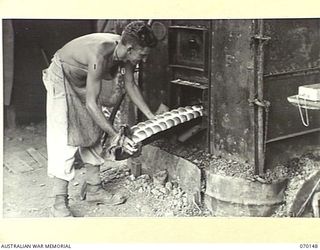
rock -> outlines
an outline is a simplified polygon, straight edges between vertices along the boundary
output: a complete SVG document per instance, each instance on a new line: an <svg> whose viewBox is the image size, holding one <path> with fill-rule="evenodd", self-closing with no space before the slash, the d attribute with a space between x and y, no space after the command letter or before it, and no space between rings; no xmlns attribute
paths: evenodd
<svg viewBox="0 0 320 250"><path fill-rule="evenodd" d="M42 183L41 182L40 187L44 187L45 185L46 184Z"/></svg>
<svg viewBox="0 0 320 250"><path fill-rule="evenodd" d="M164 216L167 217L173 217L174 215L173 211L168 211L166 212L165 212Z"/></svg>
<svg viewBox="0 0 320 250"><path fill-rule="evenodd" d="M129 176L129 171L126 171L125 174L125 176Z"/></svg>
<svg viewBox="0 0 320 250"><path fill-rule="evenodd" d="M177 198L181 198L183 195L184 194L180 192L179 191L176 195Z"/></svg>
<svg viewBox="0 0 320 250"><path fill-rule="evenodd" d="M180 201L178 201L176 206L180 211L182 207L182 202Z"/></svg>
<svg viewBox="0 0 320 250"><path fill-rule="evenodd" d="M160 192L164 194L168 194L169 192L167 188L163 187L159 189Z"/></svg>
<svg viewBox="0 0 320 250"><path fill-rule="evenodd" d="M186 197L183 197L182 200L183 203L186 204L188 203L188 201Z"/></svg>
<svg viewBox="0 0 320 250"><path fill-rule="evenodd" d="M24 138L20 137L17 139L21 142L24 141Z"/></svg>
<svg viewBox="0 0 320 250"><path fill-rule="evenodd" d="M192 161L196 164L199 164L200 162L200 160L196 159Z"/></svg>
<svg viewBox="0 0 320 250"><path fill-rule="evenodd" d="M74 182L73 184L74 186L78 186L80 184L78 182Z"/></svg>
<svg viewBox="0 0 320 250"><path fill-rule="evenodd" d="M167 170L163 170L158 172L153 176L153 181L155 185L164 186L165 183L167 179L168 175Z"/></svg>
<svg viewBox="0 0 320 250"><path fill-rule="evenodd" d="M146 180L150 180L150 176L146 174L142 174L144 175L140 175L140 176L136 178L139 179Z"/></svg>
<svg viewBox="0 0 320 250"><path fill-rule="evenodd" d="M165 185L165 188L169 189L167 190L172 190L173 188L173 184L171 182L167 182Z"/></svg>
<svg viewBox="0 0 320 250"><path fill-rule="evenodd" d="M172 190L172 194L175 195L177 195L179 193L177 189L176 188Z"/></svg>
<svg viewBox="0 0 320 250"><path fill-rule="evenodd" d="M12 139L12 137L6 137L6 141L11 141Z"/></svg>
<svg viewBox="0 0 320 250"><path fill-rule="evenodd" d="M141 186L138 190L138 193L143 193L143 188Z"/></svg>
<svg viewBox="0 0 320 250"><path fill-rule="evenodd" d="M178 183L176 182L174 182L173 185L174 188L178 188Z"/></svg>
<svg viewBox="0 0 320 250"><path fill-rule="evenodd" d="M128 177L128 178L130 181L134 181L136 179L134 175L133 174Z"/></svg>
<svg viewBox="0 0 320 250"><path fill-rule="evenodd" d="M153 195L159 195L159 191L156 189L152 189L151 192Z"/></svg>

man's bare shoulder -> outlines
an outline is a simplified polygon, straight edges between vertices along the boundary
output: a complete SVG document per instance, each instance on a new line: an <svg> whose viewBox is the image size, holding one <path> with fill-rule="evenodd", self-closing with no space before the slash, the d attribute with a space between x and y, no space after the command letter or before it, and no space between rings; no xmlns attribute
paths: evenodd
<svg viewBox="0 0 320 250"><path fill-rule="evenodd" d="M70 41L74 43L93 44L98 44L96 45L103 44L113 44L120 41L121 37L120 35L109 33L90 33L92 34L88 34L75 39L72 41Z"/></svg>
<svg viewBox="0 0 320 250"><path fill-rule="evenodd" d="M118 41L120 41L121 37L120 35L109 33L92 33L77 38L71 41L64 46L60 51L61 58L67 61L71 61L70 59L74 60L83 64L87 64L89 58L95 57L95 55L103 56L107 56L112 53Z"/></svg>

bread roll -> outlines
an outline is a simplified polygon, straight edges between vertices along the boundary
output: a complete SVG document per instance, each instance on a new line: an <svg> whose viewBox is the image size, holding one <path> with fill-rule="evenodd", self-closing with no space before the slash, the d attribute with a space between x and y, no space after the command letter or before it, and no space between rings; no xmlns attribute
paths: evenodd
<svg viewBox="0 0 320 250"><path fill-rule="evenodd" d="M174 126L174 121L171 119L166 120L165 122L167 126L167 128L170 128Z"/></svg>
<svg viewBox="0 0 320 250"><path fill-rule="evenodd" d="M139 129L143 129L148 126L144 123L146 122L141 122L137 124L137 126Z"/></svg>
<svg viewBox="0 0 320 250"><path fill-rule="evenodd" d="M153 125L154 124L154 120L148 120L144 122L146 123L145 124L148 126Z"/></svg>
<svg viewBox="0 0 320 250"><path fill-rule="evenodd" d="M187 121L188 119L186 115L182 114L180 114L179 117L181 119L181 123L183 123Z"/></svg>
<svg viewBox="0 0 320 250"><path fill-rule="evenodd" d="M173 117L174 116L170 113L166 113L163 115L165 119L168 119Z"/></svg>
<svg viewBox="0 0 320 250"><path fill-rule="evenodd" d="M133 134L141 129L136 125L132 127L131 126L131 131Z"/></svg>
<svg viewBox="0 0 320 250"><path fill-rule="evenodd" d="M147 136L148 137L149 137L154 134L153 130L149 127L147 127L143 130L146 132Z"/></svg>
<svg viewBox="0 0 320 250"><path fill-rule="evenodd" d="M180 118L178 117L180 116L176 116L171 119L175 122L174 123L175 126L181 123L182 122Z"/></svg>
<svg viewBox="0 0 320 250"><path fill-rule="evenodd" d="M176 109L169 112L174 115L178 115L180 112Z"/></svg>
<svg viewBox="0 0 320 250"><path fill-rule="evenodd" d="M201 115L200 111L197 111L193 110L192 113L194 116L194 118L196 118L200 116L201 116Z"/></svg>
<svg viewBox="0 0 320 250"><path fill-rule="evenodd" d="M136 143L140 142L140 137L138 137L138 136L134 134L131 139L132 139L133 142Z"/></svg>
<svg viewBox="0 0 320 250"><path fill-rule="evenodd" d="M154 119L139 123L131 128L133 133L132 140L135 142L139 142L155 134L168 129L174 126L176 126L187 121L194 119L203 115L203 107L199 105L190 106L182 107L178 108L157 116Z"/></svg>
<svg viewBox="0 0 320 250"><path fill-rule="evenodd" d="M165 122L161 121L159 123L160 128L161 126L162 131L166 130L167 128L168 130L167 124Z"/></svg>
<svg viewBox="0 0 320 250"><path fill-rule="evenodd" d="M161 115L156 116L156 120L166 119L165 118L163 114Z"/></svg>
<svg viewBox="0 0 320 250"><path fill-rule="evenodd" d="M147 138L148 136L146 132L142 130L140 131L135 134L139 139L139 141L141 141Z"/></svg>
<svg viewBox="0 0 320 250"><path fill-rule="evenodd" d="M202 106L196 105L191 107L193 108L191 109L198 111L202 110L204 108Z"/></svg>
<svg viewBox="0 0 320 250"><path fill-rule="evenodd" d="M187 120L190 121L190 120L195 118L195 117L193 113L187 113L186 116L187 116Z"/></svg>
<svg viewBox="0 0 320 250"><path fill-rule="evenodd" d="M179 108L178 109L179 113L182 114L180 113L185 113L189 111L185 108L181 107Z"/></svg>
<svg viewBox="0 0 320 250"><path fill-rule="evenodd" d="M158 125L156 124L150 127L152 129L153 133L154 134L158 133L162 131L161 127Z"/></svg>

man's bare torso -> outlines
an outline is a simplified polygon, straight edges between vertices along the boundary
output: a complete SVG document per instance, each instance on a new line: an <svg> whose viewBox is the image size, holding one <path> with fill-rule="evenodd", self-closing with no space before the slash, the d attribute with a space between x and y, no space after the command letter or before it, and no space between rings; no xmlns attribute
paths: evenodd
<svg viewBox="0 0 320 250"><path fill-rule="evenodd" d="M120 35L105 33L94 33L77 38L73 40L68 43L58 51L60 57L63 62L63 66L66 76L69 80L75 87L82 88L86 88L86 80L88 72L88 66L90 61L95 60L95 58L102 56L104 57L103 64L104 71L103 74L103 79L110 80L114 78L116 71L118 67L117 62L113 62L113 54L117 44L121 39Z"/></svg>

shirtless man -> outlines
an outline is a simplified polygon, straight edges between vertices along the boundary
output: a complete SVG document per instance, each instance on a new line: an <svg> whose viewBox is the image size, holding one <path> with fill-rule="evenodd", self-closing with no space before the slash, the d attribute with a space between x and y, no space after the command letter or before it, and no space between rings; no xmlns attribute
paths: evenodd
<svg viewBox="0 0 320 250"><path fill-rule="evenodd" d="M80 195L81 199L112 205L122 204L126 199L118 195L112 195L102 188L100 176L100 166L104 163L104 159L100 156L102 151L100 140L103 132L107 133L109 141L114 141L119 137L119 133L107 119L102 112L101 105L114 106L115 102L121 95L114 90L119 87L118 75L120 71L123 77L125 90L132 101L149 120L155 117L145 102L139 89L135 83L133 73L137 64L146 60L151 48L156 45L156 39L149 27L141 21L134 21L126 26L121 36L115 34L101 33L90 34L74 39L57 51L48 69L43 71L43 79L47 92L47 138L48 160L48 175L53 178L53 194L55 201L50 211L52 217L66 217L73 216L68 203L68 182L73 179L75 174L73 165L76 151L78 151L86 167L86 180L81 189ZM122 146L124 151L132 156L138 149L133 141L125 136Z"/></svg>

